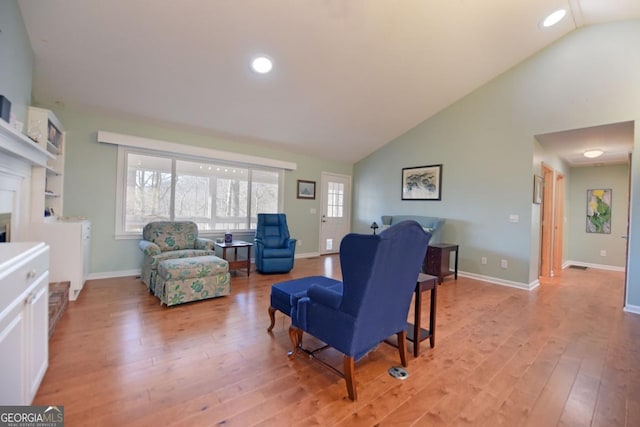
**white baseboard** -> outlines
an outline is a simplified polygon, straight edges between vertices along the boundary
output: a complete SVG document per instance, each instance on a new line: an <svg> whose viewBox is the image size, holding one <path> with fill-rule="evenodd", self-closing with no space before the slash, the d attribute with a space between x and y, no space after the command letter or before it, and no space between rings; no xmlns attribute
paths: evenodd
<svg viewBox="0 0 640 427"><path fill-rule="evenodd" d="M93 273L89 274L87 280L106 279L111 278L133 276L141 276L141 269L131 269L133 270L128 270L105 272ZM320 256L319 252L310 252L308 253L304 253L296 254L294 258L311 258ZM252 257L252 263L254 260Z"/></svg>
<svg viewBox="0 0 640 427"><path fill-rule="evenodd" d="M623 309L626 312L637 314L640 314L640 306L632 305L627 304Z"/></svg>
<svg viewBox="0 0 640 427"><path fill-rule="evenodd" d="M294 258L310 258L319 257L321 253L317 252L308 252L306 253L302 253L296 254Z"/></svg>
<svg viewBox="0 0 640 427"><path fill-rule="evenodd" d="M539 281L537 280L529 284L504 280L488 276L485 276L472 273L462 272L459 271L458 275L460 276L500 285L526 290L532 290L539 286ZM141 272L141 269L134 269L130 270L126 270L106 272L94 273L89 274L87 280L107 279L112 278L134 276L140 276ZM295 258L297 259L317 257L320 256L319 252L311 252L305 253L296 254Z"/></svg>
<svg viewBox="0 0 640 427"><path fill-rule="evenodd" d="M112 278L120 277L135 276L140 276L141 272L141 269L133 269L131 270L115 271L107 272L93 273L89 274L87 280L105 279Z"/></svg>
<svg viewBox="0 0 640 427"><path fill-rule="evenodd" d="M607 265L596 264L588 263L577 261L567 261L562 265L563 269L573 265L585 267L606 270L624 272L625 268L624 267Z"/></svg>
<svg viewBox="0 0 640 427"><path fill-rule="evenodd" d="M477 274L473 273L463 272L458 271L458 275L460 276L474 279L494 284L516 288L531 291L539 286L539 282L540 281L536 280L528 284L524 283L511 281Z"/></svg>

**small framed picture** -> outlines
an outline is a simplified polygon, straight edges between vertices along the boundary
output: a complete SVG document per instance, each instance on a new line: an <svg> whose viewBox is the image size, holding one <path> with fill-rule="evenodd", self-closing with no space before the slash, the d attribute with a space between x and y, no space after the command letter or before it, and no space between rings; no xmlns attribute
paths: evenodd
<svg viewBox="0 0 640 427"><path fill-rule="evenodd" d="M535 175L534 176L533 197L533 203L537 204L541 204L542 200L543 183L543 179L541 176Z"/></svg>
<svg viewBox="0 0 640 427"><path fill-rule="evenodd" d="M402 168L402 200L432 200L441 201L442 177L442 164L437 165Z"/></svg>
<svg viewBox="0 0 640 427"><path fill-rule="evenodd" d="M313 200L316 196L316 181L297 180L297 199L309 199Z"/></svg>
<svg viewBox="0 0 640 427"><path fill-rule="evenodd" d="M49 121L48 124L48 141L52 143L54 147L59 149L60 147L61 132Z"/></svg>

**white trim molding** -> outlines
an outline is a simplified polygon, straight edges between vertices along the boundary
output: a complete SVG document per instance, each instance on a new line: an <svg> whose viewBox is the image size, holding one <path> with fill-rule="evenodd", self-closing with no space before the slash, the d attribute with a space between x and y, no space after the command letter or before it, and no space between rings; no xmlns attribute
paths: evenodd
<svg viewBox="0 0 640 427"><path fill-rule="evenodd" d="M536 280L528 284L526 283L517 282L496 278L488 276L480 275L474 273L462 272L458 272L459 276L470 278L494 284L525 290L530 291L538 287L540 283Z"/></svg>
<svg viewBox="0 0 640 427"><path fill-rule="evenodd" d="M28 162L35 165L46 167L48 160L56 157L44 149L39 145L21 133L17 132L8 124L0 119L0 152L4 153L19 160Z"/></svg>
<svg viewBox="0 0 640 427"><path fill-rule="evenodd" d="M98 142L141 149L156 151L162 151L174 153L179 153L191 156L202 157L214 160L221 160L240 163L278 168L288 170L297 170L297 163L230 152L160 140L114 133L100 130L97 135Z"/></svg>
<svg viewBox="0 0 640 427"><path fill-rule="evenodd" d="M571 265L598 269L614 271L623 272L625 271L625 267L606 265L588 263L577 261L567 261L563 264L562 269L567 268Z"/></svg>
<svg viewBox="0 0 640 427"><path fill-rule="evenodd" d="M108 272L90 273L87 278L87 280L94 280L114 278L122 277L135 276L141 276L141 269L133 269L131 270L114 271Z"/></svg>
<svg viewBox="0 0 640 427"><path fill-rule="evenodd" d="M294 257L294 259L296 259L301 258L299 259L306 258L313 258L321 256L319 252L308 252L306 253L296 253Z"/></svg>
<svg viewBox="0 0 640 427"><path fill-rule="evenodd" d="M627 304L623 309L626 312L637 314L640 314L640 306L632 305Z"/></svg>

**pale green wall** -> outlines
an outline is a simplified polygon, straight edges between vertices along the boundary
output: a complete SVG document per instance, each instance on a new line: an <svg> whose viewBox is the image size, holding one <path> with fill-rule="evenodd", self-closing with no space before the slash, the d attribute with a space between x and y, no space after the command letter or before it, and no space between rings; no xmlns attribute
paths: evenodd
<svg viewBox="0 0 640 427"><path fill-rule="evenodd" d="M12 104L11 110L19 121L24 123L23 133L26 133L27 124L26 119L27 107L31 102L33 54L20 10L15 0L0 0L0 95L4 95Z"/></svg>
<svg viewBox="0 0 640 427"><path fill-rule="evenodd" d="M348 175L352 175L351 164L323 160L286 151L212 137L130 118L124 118L53 108L55 113L65 127L67 144L65 161L64 212L66 216L87 216L92 223L91 261L90 272L96 274L125 271L139 269L141 264L141 253L137 246L138 240L114 240L115 222L116 175L117 146L97 142L97 131L101 130L252 155L297 163L297 171L287 171L285 175L285 197L284 210L287 214L290 231L293 236L303 241L304 245L298 248L298 253L310 253L318 251L320 200L300 200L295 197L296 179L317 181L319 185L321 171L325 171ZM317 213L311 215L310 208L315 208ZM253 236L237 236L246 240Z"/></svg>
<svg viewBox="0 0 640 427"><path fill-rule="evenodd" d="M567 218L566 226L569 230L568 259L575 262L621 267L625 267L626 243L621 237L627 234L628 183L629 173L628 164L602 167L580 167L571 169L571 183L569 187L569 205L571 214ZM586 217L587 189L612 189L612 208L611 234L586 233ZM606 257L599 256L601 249L606 251Z"/></svg>
<svg viewBox="0 0 640 427"><path fill-rule="evenodd" d="M378 219L382 215L409 214L435 216L447 218L442 233L442 241L460 244L459 270L524 283L528 276L530 255L529 238L531 221L533 137L524 135L517 128L501 134L504 119L509 117L510 106L498 101L491 84L462 102L456 104L420 125L356 164L355 171L356 192L355 196L354 227L356 231L364 232L373 219ZM401 201L401 168L408 167L443 163L442 201ZM509 214L519 214L520 223L509 223ZM500 270L500 259L508 259L508 270ZM488 257L488 265L481 265L482 256Z"/></svg>
<svg viewBox="0 0 640 427"><path fill-rule="evenodd" d="M581 28L505 73L356 164L354 178L355 195L354 224L355 231L366 231L368 223L384 214L416 214L442 216L448 221L443 231L443 240L461 244L460 270L519 283L530 283L537 272L537 266L530 262L537 233L531 228L535 210L531 202L534 147L534 135L630 120L640 117L640 48L640 20ZM400 201L400 179L401 167L444 163L442 202ZM630 285L629 304L640 305L640 266L629 271ZM519 214L520 222L515 224L508 222L509 214ZM509 260L509 268L505 271L498 266L501 258ZM485 266L480 264L481 256L487 256L489 263ZM637 212L638 232L640 236L640 212ZM640 184L636 167L634 183ZM640 237L636 249L640 256Z"/></svg>

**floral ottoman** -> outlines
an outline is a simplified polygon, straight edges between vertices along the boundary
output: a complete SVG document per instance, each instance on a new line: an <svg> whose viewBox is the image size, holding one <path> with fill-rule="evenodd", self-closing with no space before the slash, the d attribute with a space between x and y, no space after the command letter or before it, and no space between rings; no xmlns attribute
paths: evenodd
<svg viewBox="0 0 640 427"><path fill-rule="evenodd" d="M155 287L155 294L162 302L168 306L226 295L230 295L230 278L228 262L216 256L210 255L185 258L169 259L161 261L158 265Z"/></svg>

